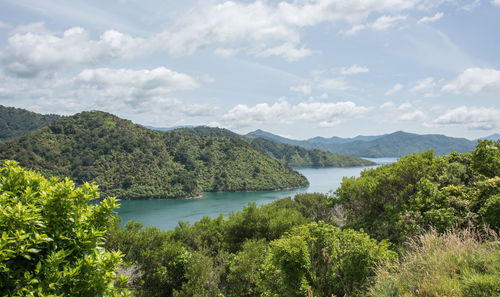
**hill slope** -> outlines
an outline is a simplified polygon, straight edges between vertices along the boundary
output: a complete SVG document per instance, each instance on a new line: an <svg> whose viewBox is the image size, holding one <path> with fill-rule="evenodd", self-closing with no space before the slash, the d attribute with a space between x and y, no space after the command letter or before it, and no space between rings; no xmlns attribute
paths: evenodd
<svg viewBox="0 0 500 297"><path fill-rule="evenodd" d="M317 137L314 142L303 140L294 140L275 135L261 130L257 130L247 134L247 136L254 137L258 137L284 143L301 146L305 148L309 148L325 150L333 153L346 154L363 157L397 157L419 152L430 150L434 150L437 155L442 155L454 152L467 152L474 149L475 143L464 138L455 138L442 135L419 135L400 131L390 134L386 134L369 141L361 140L343 143L333 143L317 142Z"/></svg>
<svg viewBox="0 0 500 297"><path fill-rule="evenodd" d="M29 132L45 126L61 117L58 115L44 115L36 113L23 109L11 107L7 107L0 105L0 140L11 139L25 134Z"/></svg>
<svg viewBox="0 0 500 297"><path fill-rule="evenodd" d="M298 146L285 144L261 138L254 138L243 136L226 129L201 126L193 128L184 128L173 130L176 132L187 135L205 136L214 137L226 137L240 139L248 142L251 146L265 154L278 160L282 163L291 166L335 167L367 166L376 164L373 162L356 157L346 155L336 154L330 152L314 149L308 149Z"/></svg>
<svg viewBox="0 0 500 297"><path fill-rule="evenodd" d="M97 183L105 196L116 196L122 199L174 198L195 196L204 191L238 191L271 190L306 186L308 182L305 177L254 149L244 141L228 138L205 138L169 132L153 131L103 112L84 112L73 116L60 119L32 133L10 141L0 143L0 159L13 159L19 161L22 165L39 171L49 176L69 176L78 183L89 181Z"/></svg>

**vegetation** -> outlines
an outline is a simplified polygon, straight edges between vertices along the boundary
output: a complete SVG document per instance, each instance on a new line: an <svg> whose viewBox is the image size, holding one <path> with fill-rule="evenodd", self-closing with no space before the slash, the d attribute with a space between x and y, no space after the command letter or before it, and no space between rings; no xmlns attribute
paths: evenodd
<svg viewBox="0 0 500 297"><path fill-rule="evenodd" d="M340 154L348 154L353 156L368 157L396 157L430 150L434 150L437 155L444 155L453 152L468 152L474 149L475 142L462 138L454 138L441 135L422 135L407 133L401 131L372 138L366 136L359 138L355 141L336 141L336 139L329 141L319 138L315 138L308 140L295 140L289 139L260 130L257 130L246 135L255 138L262 138L273 141L302 147L312 149L318 149Z"/></svg>
<svg viewBox="0 0 500 297"><path fill-rule="evenodd" d="M344 178L341 186L335 193L334 203L342 205L346 214L345 227L364 230L373 237L379 239L390 239L393 243L400 244L408 237L433 228L441 232L453 226L464 227L471 223L479 227L486 223L495 230L500 229L500 221L498 217L500 206L500 141L480 141L474 152L459 154L455 153L442 157L435 157L432 151L403 157L398 162L362 172L360 178Z"/></svg>
<svg viewBox="0 0 500 297"><path fill-rule="evenodd" d="M256 138L243 136L226 129L202 126L191 128L180 128L173 131L185 135L190 135L214 137L226 137L240 139L249 143L254 148L269 156L278 160L283 164L290 166L301 167L306 167L310 166L317 167L339 167L366 166L375 165L374 162L356 157L347 155L336 154L322 150L314 149L308 149L295 145L290 145L261 138Z"/></svg>
<svg viewBox="0 0 500 297"><path fill-rule="evenodd" d="M2 164L0 172L0 290L3 296L119 296L128 295L120 287L128 281L124 278L116 275L121 256L120 252L108 252L102 248L104 237L112 218L112 212L116 205L113 199L105 200L96 206L87 204L96 197L96 186L85 184L78 188L69 180L59 181L55 179L47 180L39 174L25 170L12 161Z"/></svg>
<svg viewBox="0 0 500 297"><path fill-rule="evenodd" d="M44 115L28 111L28 110L11 107L7 107L0 105L0 140L5 140L15 138L37 129L45 126L61 117L57 115Z"/></svg>
<svg viewBox="0 0 500 297"><path fill-rule="evenodd" d="M379 297L400 296L447 296L466 297L470 296L483 297L498 296L500 292L500 243L496 233L490 230L487 234L470 228L461 230L451 230L440 235L434 230L419 236L408 243L407 249L399 262L395 265L382 266L377 272L375 284L370 290L369 296Z"/></svg>
<svg viewBox="0 0 500 297"><path fill-rule="evenodd" d="M85 183L79 189L69 180L45 179L39 174L24 170L9 160L0 170L0 290L7 296L119 296L131 293L136 296L224 296L228 297L277 296L495 296L500 294L500 242L498 238L500 227L500 141L481 140L472 152L437 156L431 151L405 156L395 163L363 171L358 178L344 178L341 187L332 194L301 194L259 207L254 203L227 217L205 218L193 224L182 222L173 230L163 231L134 222L127 222L123 229L110 214L116 206L113 198L96 205L87 203L97 197L96 187ZM103 184L107 194L119 193L126 197L149 197L166 193L172 196L206 190L227 190L254 185L264 187L300 182L301 177L275 160L262 155L243 140L225 137L203 137L148 130L102 112L90 112L62 119L26 136L0 144L1 156L14 156L49 175L75 175L79 183L90 180Z"/></svg>
<svg viewBox="0 0 500 297"><path fill-rule="evenodd" d="M22 137L6 142L0 143L0 159L14 159L22 165L39 171L47 176L70 176L76 183L93 182L99 185L104 196L116 196L122 199L144 199L189 197L196 196L205 191L227 191L272 190L307 186L308 182L305 177L254 149L243 140L224 138L204 138L169 132L153 131L103 112L84 112L73 116L60 119L43 128Z"/></svg>
<svg viewBox="0 0 500 297"><path fill-rule="evenodd" d="M332 225L336 216L331 210L327 196L320 194L303 194L296 196L294 200L287 198L258 208L252 203L242 211L231 214L226 220L221 216L215 219L205 218L191 226L181 222L175 230L162 232L155 228L147 227L143 229L140 223L128 222L123 230L117 226L110 234L107 243L107 249L127 251L124 259L129 270L134 272L129 288L138 296L306 296L309 290L316 296L330 296L359 295L374 276L377 265L396 259L396 254L389 250L386 242L379 243L361 232L341 229Z"/></svg>

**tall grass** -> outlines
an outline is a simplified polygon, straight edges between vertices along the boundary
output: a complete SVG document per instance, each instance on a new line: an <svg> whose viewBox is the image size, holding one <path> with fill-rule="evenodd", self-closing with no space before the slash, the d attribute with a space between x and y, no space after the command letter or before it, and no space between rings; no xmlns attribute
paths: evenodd
<svg viewBox="0 0 500 297"><path fill-rule="evenodd" d="M378 269L374 284L369 291L368 296L408 296L429 297L433 296L462 297L484 297L500 296L500 241L497 233L489 229L479 230L470 228L461 230L450 230L440 235L434 230L414 238L407 243L407 248L397 264L391 266L387 265Z"/></svg>

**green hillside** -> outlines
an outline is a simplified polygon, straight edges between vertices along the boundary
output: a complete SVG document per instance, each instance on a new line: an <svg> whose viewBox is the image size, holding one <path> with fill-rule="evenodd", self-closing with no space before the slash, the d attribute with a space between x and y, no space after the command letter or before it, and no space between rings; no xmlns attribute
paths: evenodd
<svg viewBox="0 0 500 297"><path fill-rule="evenodd" d="M291 166L298 166L329 167L338 167L365 166L374 165L374 162L356 157L346 155L336 154L322 150L312 149L308 149L295 145L290 145L262 138L254 138L240 135L226 129L220 128L215 128L203 126L192 128L180 128L173 131L187 135L218 137L227 137L240 139L248 142L251 146L265 154L278 160L282 163Z"/></svg>
<svg viewBox="0 0 500 297"><path fill-rule="evenodd" d="M15 159L23 166L37 170L48 176L70 177L78 183L92 181L99 185L104 196L116 196L122 199L178 198L196 196L205 191L241 191L272 190L307 186L308 182L305 177L254 149L244 141L228 138L213 138L182 135L178 133L153 131L107 113L95 111L82 113L60 119L34 132L14 140L0 143L0 159Z"/></svg>
<svg viewBox="0 0 500 297"><path fill-rule="evenodd" d="M0 140L11 139L25 134L29 132L45 126L61 117L58 115L44 115L36 113L23 109L11 107L7 107L0 105Z"/></svg>
<svg viewBox="0 0 500 297"><path fill-rule="evenodd" d="M361 157L370 157L374 158L381 157L397 157L429 150L433 150L438 155L444 155L453 152L467 152L474 149L475 142L462 138L449 137L442 135L421 135L400 131L384 135L371 140L365 137L361 140L346 142L342 143L322 142L315 138L308 140L295 140L286 138L267 132L261 130L257 130L247 134L247 136L255 138L261 138L287 144L300 146L305 148L325 150L333 153L344 154Z"/></svg>

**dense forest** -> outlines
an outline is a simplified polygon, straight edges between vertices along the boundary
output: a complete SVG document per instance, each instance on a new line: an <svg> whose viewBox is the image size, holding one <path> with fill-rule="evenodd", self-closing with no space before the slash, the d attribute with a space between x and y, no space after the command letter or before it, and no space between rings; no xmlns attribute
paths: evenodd
<svg viewBox="0 0 500 297"><path fill-rule="evenodd" d="M440 157L428 152L406 156L397 162L364 171L359 178L345 178L340 188L332 194L300 194L259 207L252 203L242 210L225 217L210 218L206 217L192 225L182 222L174 230L162 231L130 221L123 228L110 216L115 204L113 198L96 205L82 206L97 196L95 186L85 184L78 189L69 181L47 180L39 174L24 170L12 162L6 162L0 170L1 235L0 242L0 278L3 291L10 297L36 291L40 295L85 296L274 296L422 296L497 296L500 292L500 244L498 233L500 226L500 141L480 141L475 150L469 153L455 153Z"/></svg>
<svg viewBox="0 0 500 297"><path fill-rule="evenodd" d="M205 138L170 132L153 131L103 112L84 112L73 116L62 118L34 132L16 139L0 143L0 159L12 159L17 161L23 166L37 170L48 176L69 177L79 184L86 182L93 182L99 185L103 196L115 196L121 199L143 199L193 197L207 191L241 191L272 190L301 187L309 184L305 177L271 158L264 155L242 140L227 138Z"/></svg>
<svg viewBox="0 0 500 297"><path fill-rule="evenodd" d="M375 165L374 162L356 157L347 155L336 154L322 150L314 149L306 149L299 146L286 144L261 138L256 138L243 136L226 129L220 128L215 128L202 126L191 128L179 128L172 131L186 135L190 135L214 137L223 137L236 138L248 142L251 146L265 154L278 160L285 165L297 167L306 167L310 166L317 167L337 167L366 166Z"/></svg>
<svg viewBox="0 0 500 297"><path fill-rule="evenodd" d="M37 129L43 127L60 118L60 115L44 115L36 113L23 109L11 107L7 107L0 105L0 140L3 140L15 138Z"/></svg>
<svg viewBox="0 0 500 297"><path fill-rule="evenodd" d="M341 154L347 154L355 156L376 158L381 157L397 157L429 150L433 150L438 155L444 155L453 152L467 152L473 150L476 142L468 140L464 138L455 138L442 135L421 135L399 131L389 134L373 137L358 137L351 139L334 139L330 141L320 138L315 138L308 140L295 140L286 138L267 132L261 130L257 130L247 134L246 136L257 138L263 138L269 140L286 144L299 146L311 149L318 149Z"/></svg>

